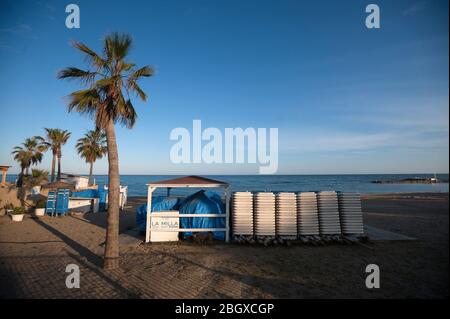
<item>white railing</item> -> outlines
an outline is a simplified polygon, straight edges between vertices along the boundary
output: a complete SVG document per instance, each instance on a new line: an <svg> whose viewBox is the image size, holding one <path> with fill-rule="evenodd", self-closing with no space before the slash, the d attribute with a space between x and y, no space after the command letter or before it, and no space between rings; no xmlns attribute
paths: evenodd
<svg viewBox="0 0 450 319"><path fill-rule="evenodd" d="M153 217L164 218L194 218L198 217L219 218L225 218L226 220L227 214L184 214L167 212L166 216L162 210L157 212L153 212L158 214ZM175 228L177 229L163 228L165 229L151 227L149 231L162 232L212 232L221 231L226 232L228 228Z"/></svg>
<svg viewBox="0 0 450 319"><path fill-rule="evenodd" d="M176 184L172 185L168 184L158 185L147 184L148 188L147 201L147 214L146 233L145 242L150 242L150 235L152 231L157 232L225 232L225 241L229 243L230 223L229 204L230 194L228 184L200 184L180 185ZM225 214L183 214L167 211L167 216L164 216L164 211L156 212L151 211L152 203L152 193L159 187L165 188L180 187L190 187L213 188L223 188L224 192L225 210ZM217 218L225 218L225 228L156 228L152 227L152 217L175 218L196 218L200 217Z"/></svg>

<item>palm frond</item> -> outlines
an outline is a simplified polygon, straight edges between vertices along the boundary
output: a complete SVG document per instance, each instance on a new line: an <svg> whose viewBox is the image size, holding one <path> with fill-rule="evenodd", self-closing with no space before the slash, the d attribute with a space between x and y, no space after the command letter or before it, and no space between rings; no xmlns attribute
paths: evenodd
<svg viewBox="0 0 450 319"><path fill-rule="evenodd" d="M134 63L130 63L122 62L120 65L119 72L129 71L130 70L134 67L135 67L135 64Z"/></svg>
<svg viewBox="0 0 450 319"><path fill-rule="evenodd" d="M118 79L117 75L112 77L109 77L103 78L99 80L96 81L94 85L99 88L110 86L114 84Z"/></svg>
<svg viewBox="0 0 450 319"><path fill-rule="evenodd" d="M137 114L131 101L128 98L128 101L127 99L122 107L121 106L120 112L122 116L119 118L120 124L128 128L132 128L134 125L137 119Z"/></svg>
<svg viewBox="0 0 450 319"><path fill-rule="evenodd" d="M100 102L100 97L96 89L88 89L76 91L70 94L69 98L68 109L70 113L74 110L80 113L85 114L90 114L95 113L97 107Z"/></svg>
<svg viewBox="0 0 450 319"><path fill-rule="evenodd" d="M135 81L129 81L131 80L127 81L127 85L130 90L134 92L145 102L147 98L146 94L145 93L139 86Z"/></svg>
<svg viewBox="0 0 450 319"><path fill-rule="evenodd" d="M84 70L79 69L75 67L68 67L58 72L57 77L59 79L72 79L79 80L84 82L89 83L95 80L95 77L99 74L96 72L92 72Z"/></svg>
<svg viewBox="0 0 450 319"><path fill-rule="evenodd" d="M116 32L106 37L109 38L108 44L109 42L109 50L111 54L112 52L113 59L120 60L124 59L127 56L130 49L131 48L132 40L131 36L126 34L121 34Z"/></svg>
<svg viewBox="0 0 450 319"><path fill-rule="evenodd" d="M153 68L149 66L145 66L141 68L134 71L129 75L129 79L132 81L136 81L137 80L141 77L148 77L154 75L155 72Z"/></svg>
<svg viewBox="0 0 450 319"><path fill-rule="evenodd" d="M107 62L91 49L87 46L84 44L80 42L73 42L73 46L86 54L86 57L88 61L98 69L105 68L107 68L108 64Z"/></svg>

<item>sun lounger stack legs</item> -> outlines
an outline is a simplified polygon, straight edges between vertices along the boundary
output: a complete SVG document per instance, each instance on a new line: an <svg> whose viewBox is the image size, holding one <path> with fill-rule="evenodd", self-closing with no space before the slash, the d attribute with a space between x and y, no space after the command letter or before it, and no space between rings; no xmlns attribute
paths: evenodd
<svg viewBox="0 0 450 319"><path fill-rule="evenodd" d="M275 195L271 192L258 192L254 194L254 214L255 234L257 237L274 236L276 235L275 204Z"/></svg>
<svg viewBox="0 0 450 319"><path fill-rule="evenodd" d="M289 193L283 192L276 195L276 235L282 237L295 239L297 236L297 208L296 193Z"/></svg>
<svg viewBox="0 0 450 319"><path fill-rule="evenodd" d="M303 192L297 194L297 210L298 232L298 236L312 236L319 235L319 223L317 201L316 193L312 192Z"/></svg>
<svg viewBox="0 0 450 319"><path fill-rule="evenodd" d="M323 235L337 235L341 234L341 228L339 215L338 200L336 192L332 191L323 191L318 193L317 197L318 199L319 216L320 234Z"/></svg>
<svg viewBox="0 0 450 319"><path fill-rule="evenodd" d="M235 192L232 196L232 227L233 235L238 236L254 236L253 209L253 194L250 192Z"/></svg>
<svg viewBox="0 0 450 319"><path fill-rule="evenodd" d="M342 231L343 234L350 235L360 235L364 234L363 218L361 205L361 201L360 194L356 193L339 193L338 195L340 216Z"/></svg>

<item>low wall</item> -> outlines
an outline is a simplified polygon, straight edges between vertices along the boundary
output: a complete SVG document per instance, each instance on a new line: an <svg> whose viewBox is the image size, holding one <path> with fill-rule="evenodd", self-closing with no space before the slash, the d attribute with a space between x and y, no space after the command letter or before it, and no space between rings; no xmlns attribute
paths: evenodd
<svg viewBox="0 0 450 319"><path fill-rule="evenodd" d="M18 188L10 184L5 186L0 187L0 215L6 214L3 208L3 205L10 203L16 206L24 206L28 208L32 207L34 204L29 190L22 188ZM48 190L43 189L41 192L41 195L46 196L48 195Z"/></svg>

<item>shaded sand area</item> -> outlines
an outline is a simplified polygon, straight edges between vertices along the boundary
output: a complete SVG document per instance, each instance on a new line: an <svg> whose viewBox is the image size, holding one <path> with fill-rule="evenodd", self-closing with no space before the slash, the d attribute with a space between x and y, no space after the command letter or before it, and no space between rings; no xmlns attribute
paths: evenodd
<svg viewBox="0 0 450 319"><path fill-rule="evenodd" d="M418 239L414 241L369 242L366 246L335 244L324 246L307 246L303 245L267 247L217 243L201 244L184 242L141 245L122 245L121 270L104 272L101 267L105 230L105 214L89 214L59 218L26 218L22 223L12 223L8 217L0 217L0 298L281 298L448 298L449 244L448 194L394 194L367 196L363 199L365 223L369 225ZM365 287L365 266L371 263L379 265L381 273L381 289L371 291ZM134 228L134 211L138 205L145 202L145 198L131 198L127 210L121 213L121 233ZM65 266L72 263L79 265L81 272L81 289L67 289L65 285Z"/></svg>

